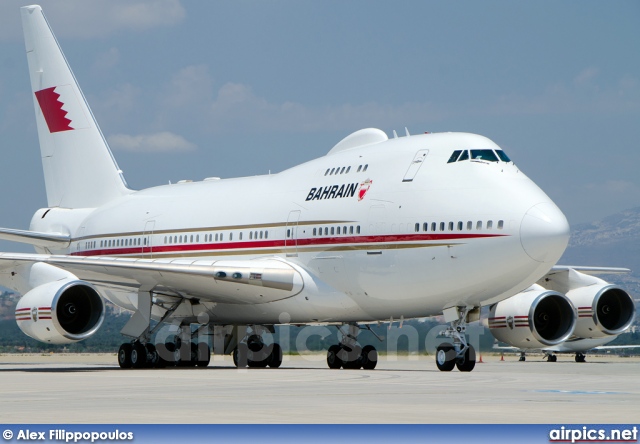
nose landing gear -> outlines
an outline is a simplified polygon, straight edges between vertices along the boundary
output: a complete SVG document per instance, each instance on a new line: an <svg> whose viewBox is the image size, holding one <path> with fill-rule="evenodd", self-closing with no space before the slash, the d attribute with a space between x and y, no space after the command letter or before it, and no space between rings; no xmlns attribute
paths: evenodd
<svg viewBox="0 0 640 444"><path fill-rule="evenodd" d="M469 372L474 369L476 361L476 356L475 349L468 343L465 335L467 323L471 321L471 318L479 317L479 308L467 307L454 307L443 311L446 320L451 325L445 330L440 335L453 339L453 344L444 342L438 346L436 352L436 366L441 371L451 371L456 366L460 372Z"/></svg>

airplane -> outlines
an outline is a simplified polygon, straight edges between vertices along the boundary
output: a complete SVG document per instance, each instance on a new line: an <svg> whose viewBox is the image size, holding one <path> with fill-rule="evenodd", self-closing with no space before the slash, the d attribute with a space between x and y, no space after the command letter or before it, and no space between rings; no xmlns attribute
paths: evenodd
<svg viewBox="0 0 640 444"><path fill-rule="evenodd" d="M21 10L48 204L35 212L28 230L0 228L0 238L33 245L36 253L0 253L0 284L22 293L16 307L16 320L22 332L44 343L67 344L91 337L103 324L106 300L134 313L120 333L131 339L120 346L116 357L121 368L144 368L170 365L207 366L212 353L232 354L237 367L280 367L283 347L266 339L277 325L328 325L338 327L340 340L326 351L328 368L374 370L379 356L375 347L358 343L358 332L374 323L442 315L448 325L442 334L449 339L437 347L435 363L439 371L473 371L476 355L465 334L468 323L479 319L481 306L492 306L516 340L550 346L564 342L575 333L577 315L573 304L587 299L610 298L621 301L617 308L624 309L627 292L617 287L598 288L587 285L567 294L537 284L558 275L580 276L580 269L555 266L567 246L570 226L561 210L491 139L466 133L429 133L390 138L380 129L366 128L346 136L323 156L272 175L182 182L136 191L129 188L41 9L35 4ZM179 333L158 342L157 333L166 325L175 325ZM211 343L199 339L204 328L212 338Z"/></svg>
<svg viewBox="0 0 640 444"><path fill-rule="evenodd" d="M598 351L621 350L640 348L640 345L614 345L608 346L604 345L614 341L618 336L618 335L592 339L576 338L570 339L559 345L552 347L548 347L538 350L526 350L515 347L507 347L494 344L493 350L506 350L520 353L519 361L522 362L526 361L526 351L542 351L544 354L543 358L550 362L557 362L557 354L575 354L575 362L582 363L586 362L586 353L590 351Z"/></svg>

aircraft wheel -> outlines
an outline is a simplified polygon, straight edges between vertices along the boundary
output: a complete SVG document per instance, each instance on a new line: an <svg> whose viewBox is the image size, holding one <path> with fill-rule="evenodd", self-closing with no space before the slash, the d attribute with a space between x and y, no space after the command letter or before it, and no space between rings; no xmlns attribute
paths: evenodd
<svg viewBox="0 0 640 444"><path fill-rule="evenodd" d="M476 356L474 348L470 345L469 345L463 356L457 358L455 363L459 371L464 372L469 372L473 370L475 366L476 360Z"/></svg>
<svg viewBox="0 0 640 444"><path fill-rule="evenodd" d="M362 348L357 345L352 348L341 347L341 351L339 354L340 358L343 362L343 369L352 369L356 370L361 368L363 363L363 357Z"/></svg>
<svg viewBox="0 0 640 444"><path fill-rule="evenodd" d="M557 362L557 356L553 355L549 355L547 359L547 362Z"/></svg>
<svg viewBox="0 0 640 444"><path fill-rule="evenodd" d="M145 348L147 359L146 366L150 368L155 368L159 367L160 358L155 346L150 343L145 344Z"/></svg>
<svg viewBox="0 0 640 444"><path fill-rule="evenodd" d="M131 357L132 345L129 343L125 343L120 346L118 353L118 363L121 368L126 369L131 368L132 364L131 361Z"/></svg>
<svg viewBox="0 0 640 444"><path fill-rule="evenodd" d="M327 354L327 364L330 369L340 369L343 364L342 360L337 356L340 350L339 346L334 344L329 347Z"/></svg>
<svg viewBox="0 0 640 444"><path fill-rule="evenodd" d="M247 344L243 343L239 343L233 352L233 359L234 365L238 368L243 368L247 367L248 363L248 351Z"/></svg>
<svg viewBox="0 0 640 444"><path fill-rule="evenodd" d="M269 367L274 368L279 368L282 362L283 358L283 354L282 349L280 345L276 343L274 343L271 350L269 362Z"/></svg>
<svg viewBox="0 0 640 444"><path fill-rule="evenodd" d="M577 355L576 353L575 361L579 363L583 363L586 362L586 357L582 353L578 353Z"/></svg>
<svg viewBox="0 0 640 444"><path fill-rule="evenodd" d="M524 362L526 361L526 357L524 356L520 356L519 360L520 362Z"/></svg>
<svg viewBox="0 0 640 444"><path fill-rule="evenodd" d="M203 342L201 342L196 345L197 352L196 361L196 365L199 367L206 367L209 365L211 358L211 353L209 345Z"/></svg>
<svg viewBox="0 0 640 444"><path fill-rule="evenodd" d="M372 370L376 367L378 359L378 354L376 349L371 345L366 345L362 350L362 368L368 370Z"/></svg>
<svg viewBox="0 0 640 444"><path fill-rule="evenodd" d="M449 343L443 343L437 347L436 356L436 362L437 368L441 371L451 371L455 367L456 363L456 353L455 349L453 345Z"/></svg>
<svg viewBox="0 0 640 444"><path fill-rule="evenodd" d="M132 347L132 349L130 354L131 366L138 369L146 366L147 362L146 356L147 352L145 346L139 342L135 342Z"/></svg>

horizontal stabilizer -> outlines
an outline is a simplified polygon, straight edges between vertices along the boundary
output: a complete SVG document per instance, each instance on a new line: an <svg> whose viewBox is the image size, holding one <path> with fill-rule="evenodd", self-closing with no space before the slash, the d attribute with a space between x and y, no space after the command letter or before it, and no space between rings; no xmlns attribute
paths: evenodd
<svg viewBox="0 0 640 444"><path fill-rule="evenodd" d="M40 247L51 247L64 248L69 246L70 242L70 237L68 234L56 233L49 233L21 230L4 228L0 228L0 240L4 240L34 245Z"/></svg>

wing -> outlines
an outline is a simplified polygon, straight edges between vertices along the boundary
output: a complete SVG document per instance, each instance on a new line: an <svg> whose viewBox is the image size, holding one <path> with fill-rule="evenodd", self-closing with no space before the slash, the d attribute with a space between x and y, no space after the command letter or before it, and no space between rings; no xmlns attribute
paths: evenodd
<svg viewBox="0 0 640 444"><path fill-rule="evenodd" d="M72 273L81 279L100 285L131 287L134 292L140 287L162 290L168 290L181 295L205 299L214 302L238 304L251 304L271 302L294 296L303 290L303 276L296 266L279 258L241 261L215 261L182 259L164 260L103 257L80 257L65 255L28 254L14 253L0 253L0 284L10 287L6 281L21 270L21 266L40 262L54 266Z"/></svg>
<svg viewBox="0 0 640 444"><path fill-rule="evenodd" d="M571 266L555 265L549 272L547 276L566 271L573 270L580 272L584 274L595 276L605 274L624 274L632 272L627 268L605 267L576 266Z"/></svg>

